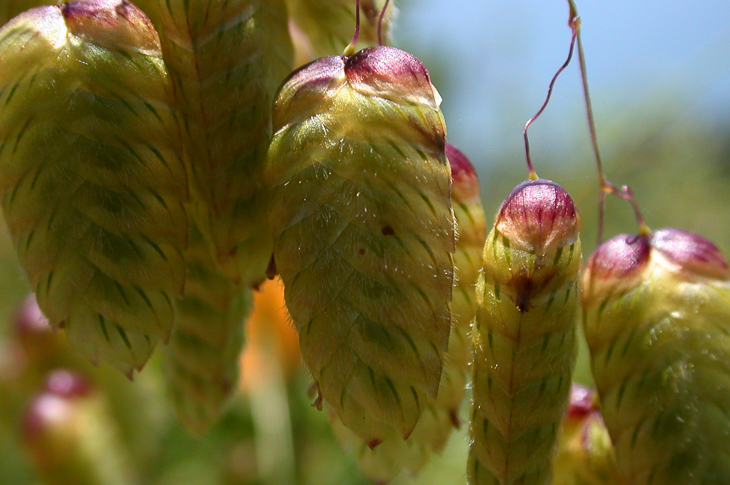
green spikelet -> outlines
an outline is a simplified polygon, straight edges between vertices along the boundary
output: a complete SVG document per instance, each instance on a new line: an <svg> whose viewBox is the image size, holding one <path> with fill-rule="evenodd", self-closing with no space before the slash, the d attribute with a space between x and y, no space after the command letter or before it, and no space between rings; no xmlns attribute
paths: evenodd
<svg viewBox="0 0 730 485"><path fill-rule="evenodd" d="M597 406L597 397L596 392L575 384L571 393L571 400L568 414L564 420L559 439L558 449L553 468L553 485L621 485L625 483L619 475L612 444L609 435Z"/></svg>
<svg viewBox="0 0 730 485"><path fill-rule="evenodd" d="M269 150L266 179L272 191L268 218L275 237L274 260L284 283L287 306L299 333L301 351L323 397L347 426L373 446L381 441L391 427L405 438L412 432L428 396L434 398L438 390L444 355L448 347L454 235L450 198L450 172L444 152L445 125L439 107L440 99L420 61L398 49L380 46L346 57L325 57L294 73L283 86L274 107L275 135Z"/></svg>
<svg viewBox="0 0 730 485"><path fill-rule="evenodd" d="M188 274L184 298L178 302L178 323L165 350L165 362L173 399L180 420L196 435L202 435L215 423L236 387L239 365L238 358L244 342L244 329L243 322L251 307L251 289L240 288L223 275L212 260L206 244L196 227L192 223L189 250L185 253L188 269Z"/></svg>
<svg viewBox="0 0 730 485"><path fill-rule="evenodd" d="M187 220L182 203L188 197L184 166L179 156L177 122L170 108L171 88L160 51L158 36L140 10L123 0L102 2L81 1L34 9L15 18L0 31L0 190L5 218L20 260L40 306L54 327L65 326L70 343L94 361L105 359L127 374L143 366L159 338L167 339L174 323L174 297L183 293L185 269L182 252L187 242Z"/></svg>
<svg viewBox="0 0 730 485"><path fill-rule="evenodd" d="M303 63L322 57L341 53L350 42L356 23L356 2L352 0L286 0L294 26L294 38L300 41L296 42L297 58ZM378 43L378 22L385 0L360 0L361 18L359 37L355 49L358 50ZM395 10L394 1L391 0L385 14L381 30L384 44L388 44L391 23Z"/></svg>
<svg viewBox="0 0 730 485"><path fill-rule="evenodd" d="M620 235L602 244L588 262L583 281L584 329L591 353L592 368L605 421L615 447L618 465L628 485L682 485L730 483L730 289L727 260L712 243L698 235L676 229L664 229L647 236Z"/></svg>
<svg viewBox="0 0 730 485"><path fill-rule="evenodd" d="M200 0L160 0L161 33L165 58L174 82L186 155L190 166L191 186L196 199L195 218L200 230L212 245L216 260L228 277L247 286L263 280L271 252L270 232L266 230L266 201L261 172L271 133L271 103L275 89L292 68L292 49L287 28L287 18L284 0L237 0L212 2Z"/></svg>
<svg viewBox="0 0 730 485"><path fill-rule="evenodd" d="M474 355L473 374L473 402L468 476L470 484L548 484L550 479L550 460L554 450L558 430L567 404L575 356L578 291L578 275L581 259L578 214L569 195L557 184L539 179L525 182L516 188L503 204L485 246L483 256L484 264L477 288L477 312L473 332Z"/></svg>
<svg viewBox="0 0 730 485"><path fill-rule="evenodd" d="M461 425L458 414L465 393L471 359L471 343L468 335L476 307L475 288L481 263L481 255L486 234L486 226L480 198L479 182L473 167L465 155L448 142L444 148L452 170L452 202L458 234L454 255L455 267L454 288L452 306L452 324L448 353L445 359L441 385L436 399L427 396L424 412L410 437L406 441L392 428L381 444L371 449L361 438L344 426L338 416L332 412L328 413L335 433L344 447L353 449L354 456L361 470L370 478L379 482L388 482L404 469L414 476L428 460L433 451L439 452L445 444L453 427Z"/></svg>

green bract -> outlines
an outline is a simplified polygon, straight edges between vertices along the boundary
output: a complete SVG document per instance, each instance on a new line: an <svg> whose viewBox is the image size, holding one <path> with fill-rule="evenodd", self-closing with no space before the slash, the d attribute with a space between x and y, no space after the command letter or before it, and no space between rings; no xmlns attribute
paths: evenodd
<svg viewBox="0 0 730 485"><path fill-rule="evenodd" d="M584 329L591 353L592 369L601 400L603 416L615 447L618 465L627 484L684 485L730 483L730 308L730 290L727 260L712 243L698 235L676 229L664 229L647 236L620 235L602 244L588 261L583 281Z"/></svg>
<svg viewBox="0 0 730 485"><path fill-rule="evenodd" d="M194 433L201 436L220 416L224 407L236 388L239 368L239 355L244 342L244 321L252 306L251 289L237 286L222 274L213 260L202 236L195 225L191 224L190 244L185 254L188 270L184 298L178 302L178 321L165 352L165 363L173 400L180 420Z"/></svg>
<svg viewBox="0 0 730 485"><path fill-rule="evenodd" d="M403 438L411 434L429 396L434 399L438 391L444 355L448 347L453 270L454 226L450 198L450 172L444 152L445 125L439 107L440 99L423 65L414 57L395 48L379 46L347 57L325 57L294 73L282 87L274 107L274 137L267 156L266 179L272 191L268 218L274 235L274 260L284 282L287 306L299 333L301 351L324 399L351 430L372 445L379 444L392 426Z"/></svg>
<svg viewBox="0 0 730 485"><path fill-rule="evenodd" d="M187 180L180 154L177 121L171 110L172 89L161 55L158 36L143 13L125 0L80 1L36 8L15 18L0 31L0 191L5 218L22 265L41 308L54 327L65 327L70 342L94 361L105 359L127 374L144 366L157 340L168 338L175 318L174 299L183 292L185 271L182 252L187 243L187 218L182 204L187 197Z"/></svg>
<svg viewBox="0 0 730 485"><path fill-rule="evenodd" d="M451 144L447 143L445 149L452 171L452 201L458 233L454 256L455 266L452 308L452 328L439 393L436 399L427 396L424 412L410 437L404 441L394 429L383 439L383 443L372 449L358 436L342 425L341 420L333 413L328 413L336 434L345 447L354 448L354 457L362 471L373 480L390 481L403 470L415 475L427 462L432 452L443 448L453 428L460 425L459 412L466 389L472 352L469 331L476 310L475 287L481 264L481 255L486 234L486 226L480 198L479 182L473 167L467 158Z"/></svg>
<svg viewBox="0 0 730 485"><path fill-rule="evenodd" d="M471 484L547 484L550 480L550 460L553 454L558 430L567 405L575 356L578 301L578 275L581 259L578 214L569 195L559 185L538 178L518 185L503 204L484 248L482 273L477 287L477 311L474 325L473 402L468 476Z"/></svg>
<svg viewBox="0 0 730 485"><path fill-rule="evenodd" d="M288 34L284 0L236 0L215 2L196 0L160 0L161 34L165 59L173 79L187 161L190 169L195 218L200 231L213 247L214 257L226 275L235 281L249 286L263 280L271 252L271 235L266 229L266 196L262 176L262 166L271 134L271 104L275 89L292 68L292 49Z"/></svg>

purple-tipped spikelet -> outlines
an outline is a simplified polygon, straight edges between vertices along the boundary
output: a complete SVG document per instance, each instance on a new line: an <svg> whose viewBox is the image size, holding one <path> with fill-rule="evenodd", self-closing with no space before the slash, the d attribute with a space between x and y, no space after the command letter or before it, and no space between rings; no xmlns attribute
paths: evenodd
<svg viewBox="0 0 730 485"><path fill-rule="evenodd" d="M598 407L596 392L586 387L573 384L570 405L560 433L558 449L553 468L553 485L620 485L624 483L619 474L611 441Z"/></svg>
<svg viewBox="0 0 730 485"><path fill-rule="evenodd" d="M53 485L83 484L100 485L104 484L121 485L137 483L133 477L127 455L119 439L119 431L109 411L106 400L83 375L58 369L49 375L44 390L31 401L22 419L21 434L30 459L44 484Z"/></svg>
<svg viewBox="0 0 730 485"><path fill-rule="evenodd" d="M730 483L730 329L730 293L728 263L725 257L714 244L699 235L678 229L663 229L649 235L619 235L602 244L589 259L583 278L583 323L591 354L592 367L606 424L616 449L617 462L627 484L687 484Z"/></svg>
<svg viewBox="0 0 730 485"><path fill-rule="evenodd" d="M335 413L327 413L337 436L345 448L352 448L354 457L359 467L369 478L383 483L388 482L403 470L414 476L426 464L432 452L439 452L444 447L452 430L460 425L459 412L466 389L472 353L469 335L471 322L476 310L475 288L481 264L481 256L486 235L486 224L480 198L479 180L473 166L462 152L448 142L444 148L452 170L452 202L458 234L454 256L454 287L452 305L452 327L438 396L434 399L427 396L424 412L410 437L404 441L393 428L378 446L371 448L357 435L345 427Z"/></svg>
<svg viewBox="0 0 730 485"><path fill-rule="evenodd" d="M271 253L271 233L267 230L266 213L267 196L262 176L263 165L271 135L271 105L275 90L293 66L291 43L287 28L287 14L284 0L238 0L220 1L184 0L159 0L161 23L160 31L165 59L174 82L176 103L180 113L179 120L189 169L194 218L199 230L212 248L213 260L230 279L247 287L263 282Z"/></svg>
<svg viewBox="0 0 730 485"><path fill-rule="evenodd" d="M477 311L473 331L474 356L473 371L473 401L468 475L470 484L547 484L550 479L550 461L555 448L557 434L567 403L575 356L578 291L578 274L581 258L579 233L580 219L572 200L565 190L553 182L540 179L525 182L516 187L502 205L484 248L482 273L477 287Z"/></svg>
<svg viewBox="0 0 730 485"><path fill-rule="evenodd" d="M274 259L285 286L286 303L298 331L302 353L323 398L349 428L371 445L380 443L392 427L404 438L410 435L428 399L437 397L450 328L453 272L454 228L450 197L450 172L444 151L445 127L439 107L440 99L423 65L414 56L393 47L370 47L351 56L322 58L293 73L281 88L274 106L274 136L268 152L266 179L272 191L268 218L274 235Z"/></svg>
<svg viewBox="0 0 730 485"><path fill-rule="evenodd" d="M168 338L175 317L174 298L183 293L185 270L182 253L187 243L187 219L182 203L187 197L187 181L180 151L177 122L171 108L172 89L162 57L157 33L141 11L125 0L78 1L33 9L13 19L0 30L0 191L4 214L19 258L43 312L55 328L64 326L70 343L93 361L107 360L128 375L144 365L158 340Z"/></svg>

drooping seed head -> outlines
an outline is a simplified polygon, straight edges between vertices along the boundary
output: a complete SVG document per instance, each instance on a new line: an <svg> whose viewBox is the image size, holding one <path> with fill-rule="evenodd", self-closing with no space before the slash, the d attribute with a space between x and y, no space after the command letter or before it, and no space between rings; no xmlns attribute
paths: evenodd
<svg viewBox="0 0 730 485"><path fill-rule="evenodd" d="M509 240L514 247L539 254L543 254L571 244L576 241L580 227L580 217L571 197L562 187L555 183L544 179L525 181L517 186L504 202L497 216L495 224L496 229Z"/></svg>
<svg viewBox="0 0 730 485"><path fill-rule="evenodd" d="M274 135L267 154L266 183L272 192L269 207L269 223L274 235L275 264L285 284L287 306L299 332L302 355L320 389L323 402L331 404L345 425L371 446L382 440L390 426L402 437L409 437L422 411L427 396L437 396L451 324L450 306L453 283L454 221L450 193L450 172L444 151L446 127L439 107L440 99L423 65L411 55L394 48L379 46L348 56L322 58L293 73L281 88L274 106ZM423 257L403 258L404 251L429 257L429 264L422 264ZM353 331L344 332L355 316ZM349 222L343 234L342 220Z"/></svg>

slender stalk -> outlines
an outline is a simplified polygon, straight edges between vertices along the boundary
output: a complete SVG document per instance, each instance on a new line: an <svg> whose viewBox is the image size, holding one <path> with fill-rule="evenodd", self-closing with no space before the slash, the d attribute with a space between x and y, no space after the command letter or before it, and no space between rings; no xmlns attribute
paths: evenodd
<svg viewBox="0 0 730 485"><path fill-rule="evenodd" d="M359 37L360 27L360 0L356 0L356 22L355 31L352 39L350 43L345 49L343 55L346 56L352 56L355 52L355 47L357 43Z"/></svg>
<svg viewBox="0 0 730 485"><path fill-rule="evenodd" d="M546 98L543 104L536 114L527 121L523 130L526 157L529 173L529 177L532 181L538 178L533 166L530 154L530 149L528 136L527 132L530 125L540 116L547 106L550 100L557 79L562 72L571 62L574 50L578 30L572 26L573 17L571 13L571 20L569 23L573 31L572 34L568 56L566 60L553 77L550 83Z"/></svg>
<svg viewBox="0 0 730 485"><path fill-rule="evenodd" d="M628 186L618 187L608 180L604 171L597 138L597 133L588 84L586 62L580 32L581 21L573 0L568 0L570 11L569 25L573 31L573 35L577 40L579 63L590 136L598 173L599 183L599 221L597 234L598 244L602 244L605 215L605 194L611 194L630 202L634 211L641 236L652 234L642 215L634 196L633 192Z"/></svg>
<svg viewBox="0 0 730 485"><path fill-rule="evenodd" d="M379 45L383 45L382 34L382 26L384 19L385 13L390 1L391 0L386 0L386 1L380 13L378 25L378 43Z"/></svg>

